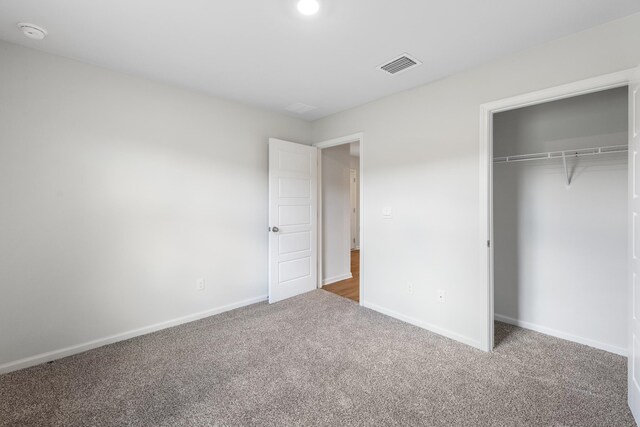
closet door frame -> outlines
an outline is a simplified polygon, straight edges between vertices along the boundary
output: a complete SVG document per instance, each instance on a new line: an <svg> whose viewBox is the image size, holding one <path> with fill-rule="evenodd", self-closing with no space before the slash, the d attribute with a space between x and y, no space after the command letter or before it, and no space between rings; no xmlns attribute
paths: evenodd
<svg viewBox="0 0 640 427"><path fill-rule="evenodd" d="M494 271L493 226L493 114L533 105L541 104L558 100L629 85L633 80L635 73L635 68L631 69L605 75L526 94L486 103L480 106L480 153L479 176L480 208L479 216L480 220L479 229L480 284L486 291L485 309L486 315L485 333L480 346L489 353L494 349Z"/></svg>

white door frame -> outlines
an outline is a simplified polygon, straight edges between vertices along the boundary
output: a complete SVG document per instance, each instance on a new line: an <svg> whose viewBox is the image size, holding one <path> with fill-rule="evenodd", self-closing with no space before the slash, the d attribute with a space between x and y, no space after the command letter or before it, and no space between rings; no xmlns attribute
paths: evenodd
<svg viewBox="0 0 640 427"><path fill-rule="evenodd" d="M359 304L364 306L364 265L363 260L364 224L363 218L364 206L363 190L364 186L363 172L364 132L354 134L319 142L312 145L320 150L318 157L318 260L318 288L322 288L323 278L322 265L323 261L322 230L323 225L322 206L322 149L358 142L360 143L360 158L359 156L360 168L359 182L360 186L359 199L360 249L359 259L360 265L359 294Z"/></svg>
<svg viewBox="0 0 640 427"><path fill-rule="evenodd" d="M493 213L492 209L493 203L493 114L524 107L628 85L633 79L635 68L546 89L491 102L480 105L480 162L479 167L480 219L479 234L480 284L486 291L485 307L486 315L486 331L481 344L481 348L488 352L492 351L494 346L494 284Z"/></svg>

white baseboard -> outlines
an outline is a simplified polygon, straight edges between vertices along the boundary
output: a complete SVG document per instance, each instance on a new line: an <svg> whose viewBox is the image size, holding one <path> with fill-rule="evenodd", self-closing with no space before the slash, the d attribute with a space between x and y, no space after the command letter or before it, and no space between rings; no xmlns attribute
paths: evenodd
<svg viewBox="0 0 640 427"><path fill-rule="evenodd" d="M494 319L506 323L552 336L603 350L623 356L627 357L628 353L626 348L619 347L582 337L563 332L550 328L498 314L494 314Z"/></svg>
<svg viewBox="0 0 640 427"><path fill-rule="evenodd" d="M200 312L133 330L90 341L80 344L36 355L6 363L0 365L0 374L11 372L55 360L80 353L106 345L125 340L194 321L245 306L265 301L269 298L266 296L259 297L250 299Z"/></svg>
<svg viewBox="0 0 640 427"><path fill-rule="evenodd" d="M420 320L409 316L404 315L389 309L381 307L375 304L364 301L360 304L365 307L386 315L422 328L443 336L468 345L484 351L484 350L481 346L480 342L471 338Z"/></svg>
<svg viewBox="0 0 640 427"><path fill-rule="evenodd" d="M344 280L350 279L354 276L350 272L345 274L336 276L329 278L323 279L323 286L338 282Z"/></svg>

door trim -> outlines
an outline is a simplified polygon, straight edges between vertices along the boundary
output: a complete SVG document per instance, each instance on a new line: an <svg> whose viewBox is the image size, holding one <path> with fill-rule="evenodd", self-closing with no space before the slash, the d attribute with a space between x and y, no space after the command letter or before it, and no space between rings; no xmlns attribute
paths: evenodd
<svg viewBox="0 0 640 427"><path fill-rule="evenodd" d="M323 224L322 209L322 149L333 147L354 142L360 142L360 164L359 183L360 187L359 198L360 250L359 258L360 266L359 295L359 304L364 306L365 294L365 273L363 252L365 231L364 214L364 164L363 160L364 144L364 133L361 132L311 144L319 150L318 159L318 237L317 241L318 245L318 288L322 288L323 284L323 279L322 264L323 260L322 251L322 228Z"/></svg>
<svg viewBox="0 0 640 427"><path fill-rule="evenodd" d="M629 85L633 79L635 68L634 68L546 89L482 104L480 108L479 161L479 192L480 196L479 211L479 240L478 244L480 273L480 286L486 290L485 305L484 309L486 314L485 333L481 343L481 348L490 353L494 346L494 283L493 218L493 196L492 192L493 184L493 164L492 159L493 143L493 114L500 112L577 96L623 86Z"/></svg>

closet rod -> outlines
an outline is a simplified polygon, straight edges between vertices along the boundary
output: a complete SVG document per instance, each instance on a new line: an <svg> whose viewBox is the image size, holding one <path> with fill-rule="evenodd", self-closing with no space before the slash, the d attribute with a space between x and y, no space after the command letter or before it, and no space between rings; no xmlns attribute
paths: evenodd
<svg viewBox="0 0 640 427"><path fill-rule="evenodd" d="M576 157L596 155L628 152L628 145L618 145L616 146L611 146L591 148L580 149L559 151L540 153L518 155L499 157L495 157L493 160L494 163L506 163L557 158Z"/></svg>

